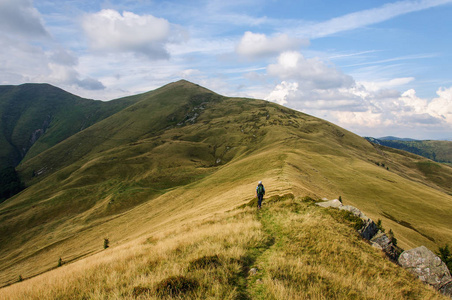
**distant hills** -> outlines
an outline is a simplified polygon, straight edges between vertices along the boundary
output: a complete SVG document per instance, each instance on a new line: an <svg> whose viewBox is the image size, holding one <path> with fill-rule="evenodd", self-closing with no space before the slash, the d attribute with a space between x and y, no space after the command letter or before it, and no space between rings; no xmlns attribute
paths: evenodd
<svg viewBox="0 0 452 300"><path fill-rule="evenodd" d="M424 140L418 140L403 138L398 138L389 136L389 137L378 138L364 137L369 141L376 144L389 147L406 151L428 158L437 162L452 164L452 141Z"/></svg>
<svg viewBox="0 0 452 300"><path fill-rule="evenodd" d="M33 157L57 144L76 133L113 114L132 104L133 100L126 98L107 102L85 99L74 95L48 84L24 84L17 86L0 86L0 169L11 166L15 167L21 162Z"/></svg>
<svg viewBox="0 0 452 300"><path fill-rule="evenodd" d="M209 242L208 234L217 230L228 235L228 240L222 238L224 253L236 255L233 261L225 258L224 262L240 263L240 259L251 265L252 254L267 247L272 252L272 239L265 243L261 241L262 232L256 233L257 242L246 242L250 257L234 248L250 226L263 230L256 222L264 221L251 208L245 215L236 209L254 198L254 192L258 179L264 182L268 198L291 194L290 200L277 206L278 222L272 222L272 211L266 216L269 228L285 228L284 234L300 240L300 244L290 244L286 250L296 256L299 251L309 254L337 252L339 261L343 252L339 241L332 249L304 249L303 235L311 229L310 244L322 248L316 240L318 226L309 224L324 224L337 238L350 233L345 230L338 233L319 216L309 204L300 205L305 197L334 199L340 196L345 203L357 207L374 220L381 219L384 227L393 231L402 249L425 245L434 250L439 246L452 242L452 167L403 151L381 146L326 121L264 100L226 97L195 84L182 80L145 93L107 102L83 99L48 85L1 86L2 135L0 141L3 164L17 165L16 170L26 189L0 204L0 285L13 283L20 277L28 278L55 268L60 260L70 263L95 255L109 261L109 250L122 249L116 260L124 259L127 266L131 248L144 255L148 261L136 268L141 277L135 278L136 286L143 280L157 281L152 274L159 262L149 261L166 252L162 248L149 253L144 250L164 239L179 254L189 250L191 262L212 252L197 252L197 246L179 246L179 237L188 232L187 239ZM174 267L170 257L164 270L189 270L188 261ZM104 258L102 245L107 237L111 245ZM366 244L359 244L370 255L380 255ZM242 285L242 268L238 266L236 286ZM299 231L291 233L288 221L296 221ZM123 274L122 269L104 268L108 274ZM231 227L230 220L244 222L243 227ZM367 265L359 263L360 272L365 273ZM354 250L348 253L355 259L360 254ZM99 274L95 263L92 274ZM333 218L325 211L328 221ZM287 218L287 209L293 217Z"/></svg>
<svg viewBox="0 0 452 300"><path fill-rule="evenodd" d="M404 141L417 141L416 139L406 138L402 138L391 136L387 136L385 137L381 137L377 139L382 140L387 140Z"/></svg>

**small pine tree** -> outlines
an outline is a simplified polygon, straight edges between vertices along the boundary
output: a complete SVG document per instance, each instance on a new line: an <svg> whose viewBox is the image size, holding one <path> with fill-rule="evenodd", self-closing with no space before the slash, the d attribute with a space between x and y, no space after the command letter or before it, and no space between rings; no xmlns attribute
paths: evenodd
<svg viewBox="0 0 452 300"><path fill-rule="evenodd" d="M22 282L23 280L22 276L20 275L19 274L18 281L18 282Z"/></svg>
<svg viewBox="0 0 452 300"><path fill-rule="evenodd" d="M393 245L396 246L397 246L397 240L394 236L394 234L391 228L388 233L389 237L390 238Z"/></svg>
<svg viewBox="0 0 452 300"><path fill-rule="evenodd" d="M449 248L449 245L447 244L443 247L439 247L439 251L438 254L441 259L447 266L452 273L452 254Z"/></svg>
<svg viewBox="0 0 452 300"><path fill-rule="evenodd" d="M107 249L109 246L109 239L108 238L104 238L104 246L103 244L104 249Z"/></svg>
<svg viewBox="0 0 452 300"><path fill-rule="evenodd" d="M342 203L343 203L342 200L341 196L339 196L338 200Z"/></svg>
<svg viewBox="0 0 452 300"><path fill-rule="evenodd" d="M376 224L377 228L383 232L385 232L384 228L382 227L382 223L381 219L378 219Z"/></svg>
<svg viewBox="0 0 452 300"><path fill-rule="evenodd" d="M58 263L57 267L61 267L63 264L62 258L60 257L58 261Z"/></svg>

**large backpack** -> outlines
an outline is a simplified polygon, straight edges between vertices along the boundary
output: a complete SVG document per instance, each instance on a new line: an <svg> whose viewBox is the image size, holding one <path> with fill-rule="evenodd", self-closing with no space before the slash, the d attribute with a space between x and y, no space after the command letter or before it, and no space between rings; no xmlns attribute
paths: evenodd
<svg viewBox="0 0 452 300"><path fill-rule="evenodd" d="M259 184L257 188L257 194L260 195L264 195L264 188L262 184Z"/></svg>

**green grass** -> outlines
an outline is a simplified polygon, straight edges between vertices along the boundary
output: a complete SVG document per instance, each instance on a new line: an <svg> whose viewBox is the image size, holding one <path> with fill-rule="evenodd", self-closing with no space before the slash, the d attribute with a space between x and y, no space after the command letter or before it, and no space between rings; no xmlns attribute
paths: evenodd
<svg viewBox="0 0 452 300"><path fill-rule="evenodd" d="M430 159L439 162L448 164L452 164L452 142L450 141L423 140L419 141L411 141L389 140L377 140L381 145L410 152ZM371 142L374 139L370 138Z"/></svg>
<svg viewBox="0 0 452 300"><path fill-rule="evenodd" d="M116 100L107 102L84 99L47 84L25 84L17 86L0 86L0 116L2 116L0 126L1 130L0 139L1 148L0 155L0 168L8 166L16 166L20 162L31 158L61 142L72 135L121 110L133 103L135 99L131 98Z"/></svg>
<svg viewBox="0 0 452 300"><path fill-rule="evenodd" d="M132 98L136 103L76 134L55 146L24 162L17 168L30 187L0 206L0 284L12 283L20 273L25 279L50 269L61 256L64 261L73 261L101 251L104 238L108 237L113 248L140 236L158 233L232 209L247 203L253 207L254 190L258 180L263 180L267 192L266 203L276 205L289 199L305 196L315 199L342 197L344 203L356 206L374 220L381 219L385 228L394 232L401 247L407 249L424 244L433 250L445 242L452 242L451 199L452 187L448 184L452 169L441 164L426 168L416 155L407 156L402 152L375 147L360 137L325 121L265 101L221 97L201 87L182 81ZM266 238L259 250L246 250L251 260L269 244ZM241 272L237 278L238 286L243 290L247 285ZM349 218L345 227L356 222L349 215L335 218ZM384 163L390 170L377 166L374 162ZM193 123L193 111L200 111ZM292 207L302 212L303 206ZM246 260L242 267L251 264Z"/></svg>

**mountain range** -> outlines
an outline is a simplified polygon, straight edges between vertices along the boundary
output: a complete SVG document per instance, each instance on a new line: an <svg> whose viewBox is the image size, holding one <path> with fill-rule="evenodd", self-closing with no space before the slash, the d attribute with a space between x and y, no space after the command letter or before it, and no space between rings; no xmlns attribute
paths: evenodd
<svg viewBox="0 0 452 300"><path fill-rule="evenodd" d="M385 137L376 139L371 137L366 137L366 139L373 143L380 145L402 150L422 156L430 159L437 162L444 163L451 165L452 163L452 141L426 140L402 139L394 137Z"/></svg>
<svg viewBox="0 0 452 300"><path fill-rule="evenodd" d="M146 286L158 287L157 282L172 273L192 274L198 281L191 283L199 293L214 293L201 279L200 267L195 272L189 267L204 256L215 268L237 266L226 281L236 294L227 297L255 297L261 293L277 293L278 281L290 295L289 275L268 276L282 265L271 265L280 255L293 256L293 269L296 264L295 246L311 258L322 257L335 251L344 259L356 260L357 250L368 261L384 259L366 243L355 238L342 219L331 212L310 206L306 199L340 198L346 203L357 207L392 231L401 247L407 249L423 245L435 250L452 241L452 167L414 154L373 143L331 123L267 101L253 99L225 97L195 84L182 80L146 93L105 102L83 99L49 85L0 86L1 140L1 163L3 167L14 166L26 189L0 204L0 283L4 285L35 276L34 290L44 293L45 275L62 262L67 265L51 272L69 272L66 281L45 298L58 298L64 295L64 285L70 283L80 289L65 293L71 297L103 298L124 293L125 297L140 297L150 293ZM383 284L391 284L391 293L403 295L403 283L390 278L410 278L395 267L387 267L392 277L385 277L383 267L361 263L353 267L370 277L374 267ZM332 271L317 271L304 280L315 282L341 281L316 292L347 286L338 256L338 267ZM267 193L262 214L258 214L246 203L252 203L256 184L260 179L264 182ZM272 284L273 291L262 291L258 281L243 274L258 262L266 271L259 278ZM131 271L129 282L120 276L114 280L108 276ZM333 236L334 245L327 245L315 238L329 239L326 234ZM409 293L424 290L414 283L409 283ZM327 272L338 272L337 279L329 278ZM211 240L213 244L197 249L198 245ZM349 236L352 241L338 240L341 236ZM357 287L355 293L363 293L363 287ZM154 262L149 255L162 258ZM103 274L98 279L94 269ZM107 241L108 251L102 248ZM296 244L283 244L290 240Z"/></svg>

